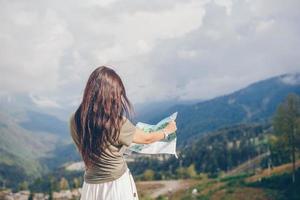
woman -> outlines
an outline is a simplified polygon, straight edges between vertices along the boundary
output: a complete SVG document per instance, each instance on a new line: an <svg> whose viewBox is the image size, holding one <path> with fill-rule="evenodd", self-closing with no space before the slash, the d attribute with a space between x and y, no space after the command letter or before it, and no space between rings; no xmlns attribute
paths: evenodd
<svg viewBox="0 0 300 200"><path fill-rule="evenodd" d="M147 134L142 130L134 126L130 120L133 112L132 106L126 95L124 86L120 78L113 69L103 66L95 69L91 74L87 82L84 92L82 101L76 111L70 116L70 127L71 135L82 158L85 165L84 180L81 195L81 200L133 200L138 199L136 188L132 175L123 157L123 152L132 142L140 144L148 144L165 138L177 129L174 121L170 122L162 131L153 132L152 134Z"/></svg>

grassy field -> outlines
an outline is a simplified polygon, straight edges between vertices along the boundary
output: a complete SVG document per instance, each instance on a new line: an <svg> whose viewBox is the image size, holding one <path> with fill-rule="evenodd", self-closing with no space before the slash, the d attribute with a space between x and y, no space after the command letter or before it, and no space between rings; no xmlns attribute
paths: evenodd
<svg viewBox="0 0 300 200"><path fill-rule="evenodd" d="M222 177L213 179L204 178L195 180L194 179L163 181L153 181L137 182L138 193L141 200L148 200L153 199L162 200L166 199L179 200L255 200L287 200L300 199L300 169L297 170L296 183L292 185L290 172L292 168L291 164L286 164L281 166L276 167L271 170L264 170L260 171L255 174L245 173L241 173L237 175L226 175ZM298 168L300 165L300 160L297 164Z"/></svg>

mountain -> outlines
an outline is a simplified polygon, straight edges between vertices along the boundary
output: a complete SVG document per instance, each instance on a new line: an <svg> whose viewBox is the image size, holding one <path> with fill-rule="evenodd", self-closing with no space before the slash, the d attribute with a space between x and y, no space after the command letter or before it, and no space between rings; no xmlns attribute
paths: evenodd
<svg viewBox="0 0 300 200"><path fill-rule="evenodd" d="M26 178L31 179L53 169L62 166L64 163L81 160L74 147L69 134L67 117L69 112L65 108L60 111L60 108L46 109L37 106L32 97L24 95L18 96L0 96L0 183L6 180L7 186L11 180L11 185L16 184L21 180ZM300 94L300 74L288 74L276 77L254 83L245 88L230 94L197 103L193 102L170 101L162 102L150 103L137 106L138 114L137 120L152 123L156 122L175 111L178 111L177 123L178 129L178 143L181 147L188 143L191 139L227 126L257 122L268 122L280 102L285 98L288 93L292 93ZM60 113L59 116L53 113Z"/></svg>
<svg viewBox="0 0 300 200"><path fill-rule="evenodd" d="M7 186L13 185L20 180L28 179L32 179L41 175L44 169L39 161L38 163L38 158L45 156L54 149L58 141L59 141L57 137L51 134L47 133L39 134L41 133L33 132L29 131L23 128L17 123L15 119L8 115L0 112L0 169L0 180L2 183L4 179Z"/></svg>
<svg viewBox="0 0 300 200"><path fill-rule="evenodd" d="M27 130L37 132L44 132L54 134L60 137L66 138L69 134L68 133L68 124L66 123L68 119L67 117L61 119L59 114L56 115L52 113L56 113L63 112L57 110L65 110L55 107L43 107L36 103L36 101L32 95L20 94L16 95L0 95L0 112L10 116L22 127ZM68 113L68 111L64 111ZM66 113L63 115L67 115Z"/></svg>
<svg viewBox="0 0 300 200"><path fill-rule="evenodd" d="M152 119L152 121L158 121L162 118L178 110L177 122L178 132L178 144L183 145L187 144L194 138L204 133L212 131L223 127L242 123L263 122L271 121L270 119L277 107L289 93L295 93L300 95L300 76L299 72L294 74L287 74L271 78L254 83L242 89L227 95L222 96L191 105L176 105L163 112Z"/></svg>
<svg viewBox="0 0 300 200"><path fill-rule="evenodd" d="M71 143L68 128L68 123L46 112L35 104L30 97L23 95L17 95L15 96L1 96L0 99L0 183L13 188L17 187L17 184L24 180L30 181L56 167L53 163L62 164L62 161L58 160L59 155L63 155L61 150L63 149L73 155L69 160L76 160L76 153L72 148L67 146Z"/></svg>
<svg viewBox="0 0 300 200"><path fill-rule="evenodd" d="M270 134L271 128L270 124L258 124L254 123L252 124L242 124L221 128L219 129L200 136L196 139L192 141L189 145L179 149L178 152L179 159L175 158L174 156L168 157L162 161L156 157L136 157L135 162L130 162L129 165L130 169L137 175L142 175L146 169L151 169L158 173L162 172L166 172L171 169L173 170L171 174L175 174L178 168L182 167L187 167L194 163L195 169L199 172L215 173L221 170L223 171L227 171L231 170L242 163L258 156L264 154L268 151L268 138Z"/></svg>
<svg viewBox="0 0 300 200"><path fill-rule="evenodd" d="M57 135L62 138L66 138L69 137L69 132L68 125L66 122L59 119L54 116L48 114L36 112L37 111L27 111L26 114L27 118L21 122L20 123L21 126L25 129L35 132L48 132Z"/></svg>
<svg viewBox="0 0 300 200"><path fill-rule="evenodd" d="M134 104L135 114L134 121L137 122L139 121L151 124L156 122L152 119L159 114L157 113L161 113L166 111L172 107L179 104L182 105L191 105L201 101L202 100L189 100L171 99L173 100L155 101L151 102L151 101L143 103L140 103Z"/></svg>

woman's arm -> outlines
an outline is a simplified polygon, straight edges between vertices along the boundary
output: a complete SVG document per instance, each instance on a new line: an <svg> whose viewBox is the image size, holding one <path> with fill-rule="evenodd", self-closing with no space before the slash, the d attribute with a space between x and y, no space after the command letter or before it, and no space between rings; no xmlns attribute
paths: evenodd
<svg viewBox="0 0 300 200"><path fill-rule="evenodd" d="M150 133L152 134L146 133L141 129L137 128L135 129L137 129L134 134L133 137L133 142L139 144L148 144L164 139L164 132L165 131L168 134L175 132L177 130L176 123L175 121L171 121L164 129L164 130L163 132L162 130L153 132Z"/></svg>

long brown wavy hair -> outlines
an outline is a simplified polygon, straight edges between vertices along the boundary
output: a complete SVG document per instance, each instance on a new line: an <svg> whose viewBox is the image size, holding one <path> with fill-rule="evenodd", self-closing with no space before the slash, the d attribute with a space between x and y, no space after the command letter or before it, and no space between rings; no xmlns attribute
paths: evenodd
<svg viewBox="0 0 300 200"><path fill-rule="evenodd" d="M95 69L91 74L87 82L84 92L82 101L75 113L75 122L80 145L79 148L80 152L86 167L89 168L109 144L118 145L118 139L121 127L125 117L130 119L133 112L133 107L126 95L125 88L118 74L112 69L105 66L102 66Z"/></svg>

